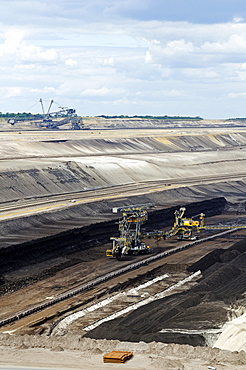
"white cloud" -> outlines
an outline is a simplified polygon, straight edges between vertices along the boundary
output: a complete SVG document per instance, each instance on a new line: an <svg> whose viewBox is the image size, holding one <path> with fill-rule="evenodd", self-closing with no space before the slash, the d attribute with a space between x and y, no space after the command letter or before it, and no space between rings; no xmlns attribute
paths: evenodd
<svg viewBox="0 0 246 370"><path fill-rule="evenodd" d="M229 93L227 96L230 98L236 99L242 97L246 97L246 92L244 93Z"/></svg>
<svg viewBox="0 0 246 370"><path fill-rule="evenodd" d="M18 60L22 62L51 62L56 61L58 57L57 52L53 49L45 49L38 46L32 45L34 44L29 44L24 40L25 34L22 30L12 29L5 33L3 37L4 41L0 45L0 56L3 57L10 56L12 55L14 59L12 60Z"/></svg>
<svg viewBox="0 0 246 370"><path fill-rule="evenodd" d="M240 81L246 81L246 71L237 71L237 74Z"/></svg>
<svg viewBox="0 0 246 370"><path fill-rule="evenodd" d="M58 57L58 55L55 49L46 49L46 50L34 45L27 45L23 42L20 46L19 50L17 55L22 62L31 62L29 63L36 62L53 62L57 61Z"/></svg>
<svg viewBox="0 0 246 370"><path fill-rule="evenodd" d="M159 93L157 93L159 97L159 98L163 99L164 98L169 98L184 97L185 95L185 93L181 91L175 89L171 89L169 90L161 90L157 92Z"/></svg>
<svg viewBox="0 0 246 370"><path fill-rule="evenodd" d="M240 17L234 17L233 20L235 23L239 23L244 21L244 19Z"/></svg>
<svg viewBox="0 0 246 370"><path fill-rule="evenodd" d="M99 97L104 96L106 96L110 94L110 89L105 87L98 89L88 89L80 93L81 96L85 96L89 97L88 96L92 97L93 96L98 96L96 97L101 96Z"/></svg>
<svg viewBox="0 0 246 370"><path fill-rule="evenodd" d="M36 88L35 90L34 88L30 90L33 93L45 94L47 93L52 94L56 93L56 91L54 87L49 87L45 86L44 88L40 89Z"/></svg>
<svg viewBox="0 0 246 370"><path fill-rule="evenodd" d="M224 22L198 22L202 14L189 7L190 14L194 17L196 24L179 17L176 22L168 19L160 6L162 4L168 12L172 10L174 15L182 13L171 2L164 4L163 0L135 0L91 0L90 2L82 0L55 0L49 3L42 1L22 1L2 0L0 4L0 11L3 21L0 25L0 83L2 87L3 96L9 96L9 102L5 101L5 110L26 108L18 98L24 91L29 105L30 99L37 100L41 97L57 99L68 106L77 106L78 113L89 115L104 113L121 114L169 114L210 115L210 109L214 109L211 115L219 118L225 114L243 116L241 105L237 104L237 99L243 96L242 86L246 79L246 33L245 12L239 10L232 1L232 10L227 12L228 16ZM225 111L225 106L229 107L234 111ZM197 1L192 1L197 10ZM233 104L228 105L228 98ZM213 4L209 0L205 3Z"/></svg>
<svg viewBox="0 0 246 370"><path fill-rule="evenodd" d="M240 54L245 53L246 49L246 34L233 34L225 41L210 42L206 42L201 46L201 50L204 52L211 53L220 53L224 54L233 53L238 53Z"/></svg>
<svg viewBox="0 0 246 370"><path fill-rule="evenodd" d="M182 74L186 77L190 79L196 79L194 80L201 79L212 79L216 78L221 77L216 71L204 68L187 68L182 70Z"/></svg>
<svg viewBox="0 0 246 370"><path fill-rule="evenodd" d="M111 56L112 57L107 58L103 60L103 65L108 66L114 66L115 64L115 58Z"/></svg>
<svg viewBox="0 0 246 370"><path fill-rule="evenodd" d="M45 86L43 89L43 92L45 93L49 92L47 93L54 93L56 91L54 87L49 87Z"/></svg>
<svg viewBox="0 0 246 370"><path fill-rule="evenodd" d="M152 61L152 59L151 52L148 50L145 55L145 62L148 63Z"/></svg>
<svg viewBox="0 0 246 370"><path fill-rule="evenodd" d="M167 45L160 49L160 53L164 56L183 55L183 54L192 53L194 49L193 44L191 41L188 41L188 42L183 39L179 39L181 40L176 40L168 42Z"/></svg>
<svg viewBox="0 0 246 370"><path fill-rule="evenodd" d="M101 87L103 88L93 89L87 89L81 92L80 95L80 96L89 97L112 97L119 96L123 94L124 94L124 89L118 88L117 89L113 88L112 89L105 87Z"/></svg>
<svg viewBox="0 0 246 370"><path fill-rule="evenodd" d="M0 88L0 94L3 99L16 97L21 95L22 93L22 89L18 87L7 87L5 88Z"/></svg>
<svg viewBox="0 0 246 370"><path fill-rule="evenodd" d="M4 40L0 45L0 56L3 56L7 54L12 54L16 53L24 37L24 32L20 30L11 30L11 29L5 33L2 37Z"/></svg>
<svg viewBox="0 0 246 370"><path fill-rule="evenodd" d="M65 63L66 66L73 67L77 65L77 61L74 60L70 58L66 60Z"/></svg>

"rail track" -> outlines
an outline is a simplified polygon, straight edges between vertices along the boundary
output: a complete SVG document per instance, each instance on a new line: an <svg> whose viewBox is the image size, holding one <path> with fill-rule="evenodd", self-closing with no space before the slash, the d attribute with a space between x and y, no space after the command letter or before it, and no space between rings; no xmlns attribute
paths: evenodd
<svg viewBox="0 0 246 370"><path fill-rule="evenodd" d="M64 293L60 294L54 298L48 301L42 302L31 307L25 310L17 312L11 315L0 320L0 327L1 327L19 320L20 319L41 311L60 302L64 301L76 295L81 293L86 292L98 286L102 283L109 280L133 270L140 268L158 260L180 252L186 249L192 248L194 246L198 244L206 242L214 239L231 233L240 229L240 227L234 229L230 229L201 239L189 242L185 244L151 256L134 263L132 263L124 267L105 274L98 277L90 281L75 288Z"/></svg>

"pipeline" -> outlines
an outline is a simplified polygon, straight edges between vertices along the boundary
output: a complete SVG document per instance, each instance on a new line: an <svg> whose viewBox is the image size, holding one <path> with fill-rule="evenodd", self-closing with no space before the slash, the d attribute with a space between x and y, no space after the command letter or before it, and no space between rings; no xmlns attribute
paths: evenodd
<svg viewBox="0 0 246 370"><path fill-rule="evenodd" d="M106 274L99 277L86 284L80 286L66 293L60 294L55 298L47 302L41 303L28 309L17 313L4 319L0 320L0 327L11 323L25 317L37 312L41 311L59 302L63 301L76 295L83 292L87 291L100 284L115 277L123 274L127 272L141 267L149 264L157 260L179 252L183 250L188 249L196 245L225 235L231 233L240 229L240 227L232 230L231 229L205 238L193 241L178 247L173 248L167 251L159 253L157 255L149 257L143 260L133 263L122 268Z"/></svg>

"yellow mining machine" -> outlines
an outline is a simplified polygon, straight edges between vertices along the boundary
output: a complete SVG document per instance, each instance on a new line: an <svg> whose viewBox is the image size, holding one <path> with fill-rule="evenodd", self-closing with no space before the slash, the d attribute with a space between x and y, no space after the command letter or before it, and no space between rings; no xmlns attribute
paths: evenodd
<svg viewBox="0 0 246 370"><path fill-rule="evenodd" d="M158 240L162 239L167 239L177 235L177 240L185 240L198 239L198 237L193 237L193 231L201 232L200 231L204 226L204 220L205 214L202 213L196 216L189 218L184 217L186 209L185 207L182 207L174 212L174 223L172 227L169 231L155 231L149 232L142 236L142 238L153 238ZM199 219L196 218L199 216Z"/></svg>
<svg viewBox="0 0 246 370"><path fill-rule="evenodd" d="M152 208L154 204L148 203L147 204L137 205L132 205L125 207L113 208L112 211L114 213L122 212L122 217L118 223L118 229L120 233L120 237L111 237L110 240L112 240L112 249L106 250L106 256L110 257L114 257L118 259L123 255L127 255L131 254L135 255L140 254L150 253L150 247L145 245L141 240L141 226L148 218L148 214L147 209Z"/></svg>
<svg viewBox="0 0 246 370"><path fill-rule="evenodd" d="M188 218L184 217L184 216L186 209L185 207L181 207L180 209L175 211L174 214L174 222L173 226L171 230L165 234L165 238L168 238L177 235L178 240L195 239L199 238L197 237L193 237L192 235L193 231L201 232L199 231L204 228L204 221L205 215L204 213L198 214L199 218L198 220L194 220L195 216Z"/></svg>
<svg viewBox="0 0 246 370"><path fill-rule="evenodd" d="M167 238L177 235L179 240L194 240L200 238L197 236L193 236L193 232L200 232L203 230L219 230L240 229L245 229L246 225L239 225L241 224L233 225L215 225L205 226L205 214L201 213L198 215L188 218L184 217L185 211L186 211L185 207L182 207L174 212L174 224L171 230L162 237Z"/></svg>
<svg viewBox="0 0 246 370"><path fill-rule="evenodd" d="M205 214L201 213L190 218L184 217L185 215L186 208L182 207L174 212L174 223L172 227L169 231L154 231L145 233L141 233L141 226L148 218L148 209L154 207L154 205L150 203L140 205L136 205L119 208L113 208L113 213L122 212L122 218L118 223L119 225L120 237L111 237L112 243L112 249L108 249L106 252L106 256L111 257L116 257L118 260L122 255L150 253L151 248L141 241L147 238L162 239L160 238L167 239L177 235L177 240L194 240L199 239L199 236L193 236L194 231L198 233L204 230L242 229L246 227L245 225L217 225L205 226Z"/></svg>

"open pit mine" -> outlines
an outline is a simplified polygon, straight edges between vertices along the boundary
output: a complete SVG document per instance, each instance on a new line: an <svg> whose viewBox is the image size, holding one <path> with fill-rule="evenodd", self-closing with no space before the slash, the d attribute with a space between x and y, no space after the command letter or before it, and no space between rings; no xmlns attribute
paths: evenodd
<svg viewBox="0 0 246 370"><path fill-rule="evenodd" d="M1 226L0 243L0 317L1 365L6 364L4 349L22 348L24 364L34 365L34 360L24 360L28 349L45 348L50 351L87 351L82 360L84 367L73 358L60 354L63 364L75 368L111 368L112 364L103 363L103 353L114 351L130 351L131 355L124 366L130 369L158 368L173 369L192 369L196 360L196 368L245 369L246 357L245 331L246 327L246 129L244 122L205 121L188 123L169 122L166 127L135 127L139 123L122 120L118 129L119 120L107 127L104 120L97 119L79 131L64 129L57 130L21 129L17 124L9 129L0 131L0 185L1 189L0 210ZM35 355L37 365L46 366L53 364L39 357ZM11 365L21 364L14 355ZM95 363L88 362L93 353ZM107 363L115 360L107 357Z"/></svg>

